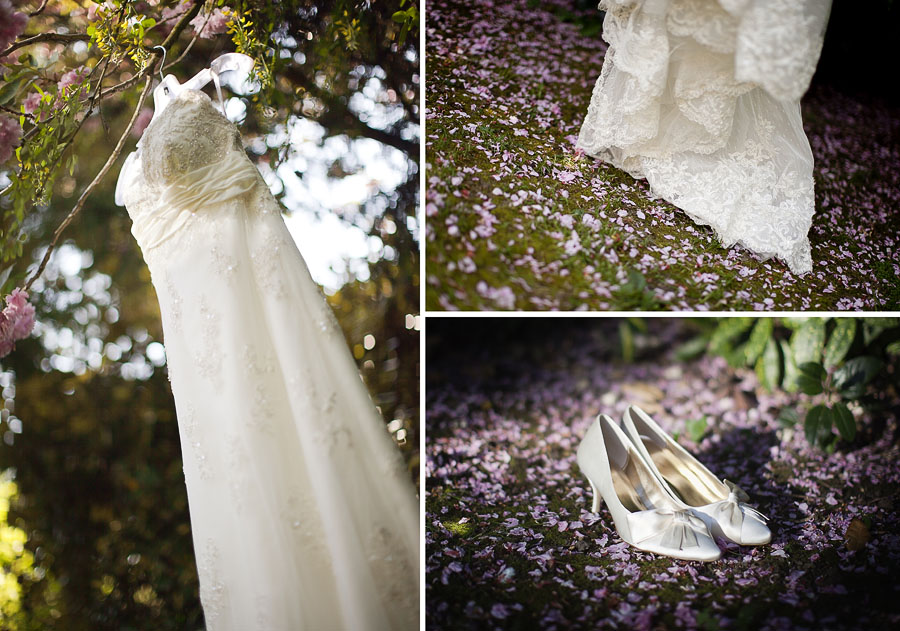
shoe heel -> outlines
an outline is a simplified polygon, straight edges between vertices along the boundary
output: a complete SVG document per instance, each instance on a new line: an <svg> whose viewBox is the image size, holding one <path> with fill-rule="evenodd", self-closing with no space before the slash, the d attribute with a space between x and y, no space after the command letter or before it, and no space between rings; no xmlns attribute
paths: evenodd
<svg viewBox="0 0 900 631"><path fill-rule="evenodd" d="M603 503L603 499L598 491L592 481L589 480L593 496L592 503L591 512L598 513L601 505Z"/></svg>

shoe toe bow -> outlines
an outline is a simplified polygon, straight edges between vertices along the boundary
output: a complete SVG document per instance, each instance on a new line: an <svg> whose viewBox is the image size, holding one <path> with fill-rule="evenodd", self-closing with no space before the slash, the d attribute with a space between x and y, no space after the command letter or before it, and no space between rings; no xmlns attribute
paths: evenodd
<svg viewBox="0 0 900 631"><path fill-rule="evenodd" d="M688 511L662 508L639 512L633 515L633 531L636 545L648 550L686 559L711 560L720 557L720 551L713 539L705 523Z"/></svg>
<svg viewBox="0 0 900 631"><path fill-rule="evenodd" d="M713 508L711 515L717 522L724 535L731 540L744 545L757 545L767 543L771 540L771 533L766 523L769 519L759 511L745 503L750 497L732 481L724 480L730 491L728 498L716 503Z"/></svg>

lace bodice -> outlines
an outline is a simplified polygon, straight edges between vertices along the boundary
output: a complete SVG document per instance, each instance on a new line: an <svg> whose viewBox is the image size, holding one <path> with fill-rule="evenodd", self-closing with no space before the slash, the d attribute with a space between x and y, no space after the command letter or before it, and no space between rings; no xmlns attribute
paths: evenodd
<svg viewBox="0 0 900 631"><path fill-rule="evenodd" d="M243 145L238 128L220 112L206 94L198 90L186 89L176 96L147 128L141 140L139 150L126 161L120 181L124 203L133 221L132 230L151 269L157 260L166 258L170 252L187 246L187 239L199 237L197 229L185 230L189 225L209 224L212 229L217 214L232 206L266 209L278 215L279 211L276 201L258 197L266 191L266 185L258 171L243 150ZM257 200L249 203L245 195L253 191Z"/></svg>
<svg viewBox="0 0 900 631"><path fill-rule="evenodd" d="M217 162L230 150L243 151L238 128L215 108L209 96L198 90L185 90L177 95L161 115L148 126L142 146L142 173L146 183L152 185L169 183L175 178L189 171Z"/></svg>

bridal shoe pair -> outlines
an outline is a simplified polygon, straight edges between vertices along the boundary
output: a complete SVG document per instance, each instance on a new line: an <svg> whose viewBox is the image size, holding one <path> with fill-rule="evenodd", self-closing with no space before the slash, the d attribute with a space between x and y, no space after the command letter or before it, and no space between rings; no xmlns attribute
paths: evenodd
<svg viewBox="0 0 900 631"><path fill-rule="evenodd" d="M733 483L721 480L685 450L638 407L632 405L625 413L621 427L607 415L599 415L586 434L578 449L577 458L580 469L589 480L593 494L592 512L598 512L601 500L605 502L612 516L616 530L626 542L642 550L686 560L711 561L720 558L721 552L713 537L718 536L742 545L762 545L772 540L766 517L744 503L749 497Z"/></svg>

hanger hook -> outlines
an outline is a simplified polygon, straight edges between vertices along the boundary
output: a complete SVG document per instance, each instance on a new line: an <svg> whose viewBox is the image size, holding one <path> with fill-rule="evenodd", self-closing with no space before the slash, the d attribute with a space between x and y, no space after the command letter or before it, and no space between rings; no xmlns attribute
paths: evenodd
<svg viewBox="0 0 900 631"><path fill-rule="evenodd" d="M165 47L161 45L158 45L151 48L154 49L158 49L162 50L162 61L159 67L159 75L160 81L163 81L163 68L165 64L166 58L166 51Z"/></svg>

